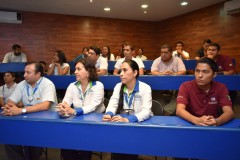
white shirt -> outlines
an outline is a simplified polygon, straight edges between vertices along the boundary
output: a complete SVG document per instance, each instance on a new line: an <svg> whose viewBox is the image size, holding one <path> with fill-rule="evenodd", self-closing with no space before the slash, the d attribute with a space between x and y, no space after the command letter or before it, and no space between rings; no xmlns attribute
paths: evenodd
<svg viewBox="0 0 240 160"><path fill-rule="evenodd" d="M115 61L115 57L114 54L111 53L110 56L110 61ZM108 57L104 57L105 58L108 60ZM100 54L101 58L102 56L103 58L102 54Z"/></svg>
<svg viewBox="0 0 240 160"><path fill-rule="evenodd" d="M107 71L108 67L108 64L107 59L101 56L100 55L95 65L96 68L99 69L106 69Z"/></svg>
<svg viewBox="0 0 240 160"><path fill-rule="evenodd" d="M147 60L147 57L143 55L141 56L137 55L136 58L138 58L142 60L142 61Z"/></svg>
<svg viewBox="0 0 240 160"><path fill-rule="evenodd" d="M18 56L15 55L14 52L10 52L5 55L3 60L2 63L17 62L27 62L27 58L25 54L21 52L22 53Z"/></svg>
<svg viewBox="0 0 240 160"><path fill-rule="evenodd" d="M70 84L67 89L66 93L64 97L63 102L66 102L70 107L73 103L73 107L76 108L82 108L83 112L83 114L88 114L86 113L94 112L103 113L105 109L104 103L104 87L102 83L98 81L92 82L92 86L91 83L89 83L84 94L82 91L81 85L78 81Z"/></svg>
<svg viewBox="0 0 240 160"><path fill-rule="evenodd" d="M125 99L125 95L123 100L124 104L123 109L134 109L134 114L137 118L138 122L143 121L149 118L152 114L151 110L152 106L152 92L151 87L147 84L143 82L139 81L137 81L134 91L136 88L136 92L133 99L131 107L130 105L129 107ZM115 87L113 93L113 94L110 99L108 106L106 110L106 113L109 112L113 113L115 115L117 110L120 96L120 91L122 84L123 83L118 83Z"/></svg>
<svg viewBox="0 0 240 160"><path fill-rule="evenodd" d="M173 50L172 56L174 57L178 57L178 54L176 49L174 52ZM188 58L189 58L189 53L183 50L184 51L182 51L184 56ZM183 59L181 55L179 56L182 60Z"/></svg>
<svg viewBox="0 0 240 160"><path fill-rule="evenodd" d="M70 75L70 67L68 63L63 63L61 66L62 69L66 68L64 67L69 67L69 69L66 75ZM58 68L56 65L54 68L54 71L53 75L58 75ZM50 68L52 66L52 62L49 66Z"/></svg>
<svg viewBox="0 0 240 160"><path fill-rule="evenodd" d="M44 77L41 77L37 82L34 88L24 80L19 83L18 84L15 90L11 96L8 98L10 99L16 103L17 103L20 101L22 101L25 107L26 106L30 106L43 102L48 101L52 102L51 108L52 107L56 106L57 102L56 92L55 85L48 79ZM35 89L35 93L34 91Z"/></svg>
<svg viewBox="0 0 240 160"><path fill-rule="evenodd" d="M121 69L121 66L124 61L125 61L125 57L123 58L118 59L114 67L114 68ZM132 60L133 60L138 64L139 68L139 69L144 68L145 68L145 67L141 59L135 58L133 56Z"/></svg>
<svg viewBox="0 0 240 160"><path fill-rule="evenodd" d="M6 84L0 87L0 97L3 97L4 101L5 105L6 104L10 96L11 96L15 89L17 85L17 83L15 83L10 87L9 88Z"/></svg>

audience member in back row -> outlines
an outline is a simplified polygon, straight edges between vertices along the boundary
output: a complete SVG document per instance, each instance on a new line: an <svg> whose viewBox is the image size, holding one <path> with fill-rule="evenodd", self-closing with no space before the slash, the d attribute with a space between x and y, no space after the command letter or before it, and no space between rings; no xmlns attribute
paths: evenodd
<svg viewBox="0 0 240 160"><path fill-rule="evenodd" d="M105 108L104 103L103 105L104 99L104 87L102 83L96 80L98 80L98 79L95 65L88 59L81 59L76 63L75 68L75 70L76 82L71 83L68 87L62 103L58 104L58 108L60 116L79 116L85 114L91 113L92 112L96 112L100 113L104 112ZM81 159L86 160L91 160L91 151L80 151L74 150L62 149L61 154L63 158L63 160L77 160ZM80 130L79 134L81 137L81 132Z"/></svg>
<svg viewBox="0 0 240 160"><path fill-rule="evenodd" d="M54 54L54 56L52 62L49 66L47 74L50 75L70 75L70 67L68 63L67 62L64 52L60 50L57 50Z"/></svg>
<svg viewBox="0 0 240 160"><path fill-rule="evenodd" d="M216 43L211 43L208 48L207 53L207 57L213 59L216 63L218 67L218 75L233 75L235 72L235 67L233 63L233 60L229 57L225 55L223 55L219 53L220 49L220 45ZM229 92L232 102L232 104L235 100L237 95L237 91L231 91Z"/></svg>
<svg viewBox="0 0 240 160"><path fill-rule="evenodd" d="M25 54L21 52L21 46L17 44L14 44L12 47L12 52L10 52L5 55L3 60L2 63L17 62L27 62L27 58Z"/></svg>
<svg viewBox="0 0 240 160"><path fill-rule="evenodd" d="M196 56L195 59L198 60L203 57L206 57L207 55L207 50L210 43L212 43L210 39L205 39L204 41L203 39L202 47L203 48L201 48L196 52Z"/></svg>
<svg viewBox="0 0 240 160"><path fill-rule="evenodd" d="M85 47L82 49L82 53L81 53L74 59L72 60L75 62L76 62L80 59L83 58L87 58L89 49L87 48L89 47Z"/></svg>
<svg viewBox="0 0 240 160"><path fill-rule="evenodd" d="M183 42L180 41L176 43L176 49L177 50L173 51L173 55L172 53L173 57L178 57L185 60L190 58L189 55L189 53L183 50L184 46Z"/></svg>
<svg viewBox="0 0 240 160"><path fill-rule="evenodd" d="M149 118L152 114L151 110L152 104L152 95L150 86L138 80L139 72L139 68L137 63L133 60L125 60L121 66L121 74L120 72L121 83L119 83L115 86L112 97L111 97L105 114L103 117L103 121L116 122L138 122L143 121ZM116 154L114 152L113 156L114 160L135 160L139 159L137 155ZM121 137L116 137L119 138Z"/></svg>
<svg viewBox="0 0 240 160"><path fill-rule="evenodd" d="M24 80L19 83L10 97L6 105L2 107L3 111L0 113L6 116L13 116L27 113L36 112L47 110L56 105L57 102L55 86L52 82L43 76L43 68L41 64L32 62L26 65L25 70L24 76L25 80ZM5 145L6 150L8 159L13 160L38 160L41 156L43 149L42 147L23 146L15 145ZM17 108L17 103L21 101L25 107L21 108ZM30 136L29 134L25 136Z"/></svg>
<svg viewBox="0 0 240 160"><path fill-rule="evenodd" d="M108 72L108 64L107 59L101 56L100 57L101 52L100 48L99 48L95 46L91 46L89 49L88 56L88 60L89 58L92 62L93 63L94 63L97 70L97 74L100 75L106 75Z"/></svg>
<svg viewBox="0 0 240 160"><path fill-rule="evenodd" d="M178 57L173 57L172 54L172 47L166 44L161 46L161 52L160 57L155 60L154 61L152 65L151 70L152 75L182 75L186 74L186 69L184 64L182 60Z"/></svg>
<svg viewBox="0 0 240 160"><path fill-rule="evenodd" d="M115 59L114 54L111 53L110 48L109 46L103 46L102 48L102 52L101 56L105 58L109 61L110 59L110 61L114 61Z"/></svg>
<svg viewBox="0 0 240 160"><path fill-rule="evenodd" d="M133 60L138 64L139 70L139 75L143 75L144 73L144 67L145 67L141 59L135 58L133 56L134 50L134 46L130 43L127 42L123 44L123 48L124 58L118 59L114 67L114 71L113 74L115 75L119 75L119 73L122 63L126 60Z"/></svg>
<svg viewBox="0 0 240 160"><path fill-rule="evenodd" d="M216 63L218 67L218 74L223 75L233 75L235 71L235 66L234 68L233 60L229 57L225 55L223 55L219 53L220 49L220 45L217 43L213 43L209 44L209 46L207 50L207 57L213 59Z"/></svg>
<svg viewBox="0 0 240 160"><path fill-rule="evenodd" d="M147 57L143 55L143 48L139 48L138 51L138 55L135 57L141 59L142 61L147 60Z"/></svg>
<svg viewBox="0 0 240 160"><path fill-rule="evenodd" d="M172 54L172 47L166 44L161 46L161 52L160 57L155 60L154 61L152 65L151 70L152 75L182 75L186 74L186 69L184 64L182 60L178 57L173 57ZM175 113L176 109L176 99L177 93L174 91L164 91L160 92L165 94L164 95L167 93L170 97L171 98L170 102L166 105L164 107L164 115L171 115ZM165 102L165 98L169 99L168 97L164 96L164 100Z"/></svg>
<svg viewBox="0 0 240 160"><path fill-rule="evenodd" d="M182 118L196 125L209 126L218 126L223 124L231 120L234 116L232 108L232 104L227 87L223 84L218 82L213 81L213 79L217 74L218 68L216 63L211 59L206 57L199 60L196 67L195 72L195 80L190 81L183 83L180 87L177 99L177 107L176 114ZM220 109L224 113L220 114Z"/></svg>
<svg viewBox="0 0 240 160"><path fill-rule="evenodd" d="M17 85L17 83L15 81L15 74L12 72L6 72L4 75L4 80L5 84L0 87L0 105L1 107L5 105L7 102L9 98L15 89Z"/></svg>

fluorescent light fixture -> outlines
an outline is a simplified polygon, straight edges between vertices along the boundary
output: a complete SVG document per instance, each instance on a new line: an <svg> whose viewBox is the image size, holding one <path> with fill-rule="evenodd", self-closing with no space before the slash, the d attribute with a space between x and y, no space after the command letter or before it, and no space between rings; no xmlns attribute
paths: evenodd
<svg viewBox="0 0 240 160"><path fill-rule="evenodd" d="M184 6L188 5L188 2L184 1L180 3L183 7Z"/></svg>
<svg viewBox="0 0 240 160"><path fill-rule="evenodd" d="M108 11L112 10L108 7L107 7L103 9L105 10L104 11L108 12Z"/></svg>
<svg viewBox="0 0 240 160"><path fill-rule="evenodd" d="M148 5L146 4L144 4L140 7L144 8L148 8Z"/></svg>

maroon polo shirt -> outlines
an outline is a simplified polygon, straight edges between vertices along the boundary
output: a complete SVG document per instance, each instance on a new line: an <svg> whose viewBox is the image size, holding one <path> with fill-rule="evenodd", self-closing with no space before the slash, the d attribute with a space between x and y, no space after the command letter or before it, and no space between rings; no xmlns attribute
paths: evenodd
<svg viewBox="0 0 240 160"><path fill-rule="evenodd" d="M217 64L218 68L219 73L220 72L232 70L235 70L235 67L234 67L232 59L225 55L223 55L219 54L216 58L215 60Z"/></svg>
<svg viewBox="0 0 240 160"><path fill-rule="evenodd" d="M191 80L193 81L188 81L182 84L180 87L177 99L177 104L183 104L186 106L186 110L190 113L195 116L200 117L204 115L211 115L215 117L215 118L219 117L219 107L228 106L232 106L232 104L227 87L223 84L218 82L213 81L211 82L212 84L210 89L207 93L198 87L196 80Z"/></svg>

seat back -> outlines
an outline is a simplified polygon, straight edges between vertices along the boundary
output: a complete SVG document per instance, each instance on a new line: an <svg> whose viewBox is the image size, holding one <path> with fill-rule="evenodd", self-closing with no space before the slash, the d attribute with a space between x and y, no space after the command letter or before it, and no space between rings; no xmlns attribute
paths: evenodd
<svg viewBox="0 0 240 160"><path fill-rule="evenodd" d="M160 102L159 102L156 100L152 100L152 110L153 114L157 116L161 116L164 115L164 111L163 107Z"/></svg>

